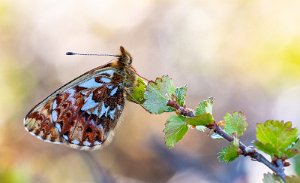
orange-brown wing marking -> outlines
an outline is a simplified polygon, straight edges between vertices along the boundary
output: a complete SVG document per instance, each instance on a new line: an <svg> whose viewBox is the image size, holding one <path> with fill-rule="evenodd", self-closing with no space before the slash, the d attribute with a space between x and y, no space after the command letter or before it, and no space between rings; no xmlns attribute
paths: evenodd
<svg viewBox="0 0 300 183"><path fill-rule="evenodd" d="M99 71L97 75L92 75L95 77L86 77L86 79L82 81L73 81L52 94L40 104L33 109L25 118L25 128L34 135L43 140L50 142L62 142L74 148L78 148L87 150L92 149L98 149L107 139L111 131L116 125L124 106L124 90L122 81L123 77L116 73L114 68Z"/></svg>
<svg viewBox="0 0 300 183"><path fill-rule="evenodd" d="M44 107L39 108L30 112L29 113L24 120L25 129L38 138L47 142L57 143L58 144L63 142L59 132L58 131L54 126L54 124L51 119L51 109L53 102L53 100L49 100Z"/></svg>

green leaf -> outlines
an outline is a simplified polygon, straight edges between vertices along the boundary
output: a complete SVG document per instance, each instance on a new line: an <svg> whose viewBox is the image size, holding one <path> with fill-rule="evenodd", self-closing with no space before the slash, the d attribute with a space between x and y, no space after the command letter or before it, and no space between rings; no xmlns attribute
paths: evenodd
<svg viewBox="0 0 300 183"><path fill-rule="evenodd" d="M292 123L290 122L268 120L264 123L261 123L257 124L256 129L256 135L257 141L254 143L257 148L263 151L268 154L273 158L275 156L279 158L284 157L289 157L293 156L293 153L291 153L291 148L292 150L298 138L298 131L296 128L292 128Z"/></svg>
<svg viewBox="0 0 300 183"><path fill-rule="evenodd" d="M127 100L140 104L142 104L144 101L144 93L146 89L146 85L143 79L139 77L138 76L136 86L130 89L129 91L129 95L127 95Z"/></svg>
<svg viewBox="0 0 300 183"><path fill-rule="evenodd" d="M164 131L165 135L165 141L166 145L170 148L173 148L175 144L176 143L181 140L186 133L188 129L188 127L185 121L186 118L182 116L172 115L174 116L170 116L165 125Z"/></svg>
<svg viewBox="0 0 300 183"><path fill-rule="evenodd" d="M203 114L198 116L190 117L186 118L186 123L190 125L196 126L200 125L205 126L211 124L213 121L214 123L214 120L211 114L209 113L205 113Z"/></svg>
<svg viewBox="0 0 300 183"><path fill-rule="evenodd" d="M212 114L212 110L214 98L213 97L209 97L211 98L208 98L208 100L205 100L201 102L198 106L195 111L195 114L196 116L201 115L205 113L209 113Z"/></svg>
<svg viewBox="0 0 300 183"><path fill-rule="evenodd" d="M242 135L243 135L244 131L245 131L248 124L247 125L246 119L243 113L239 112L234 112L232 115L228 113L224 116L224 129L228 134L233 135L231 134L236 134L237 136L238 137Z"/></svg>
<svg viewBox="0 0 300 183"><path fill-rule="evenodd" d="M177 103L181 106L183 106L185 102L186 92L187 92L187 88L186 86L182 86L184 87L176 88L175 92L176 100L177 98Z"/></svg>
<svg viewBox="0 0 300 183"><path fill-rule="evenodd" d="M274 174L268 173L266 174L265 172L263 179L263 183L283 183L285 182L281 180L280 177Z"/></svg>
<svg viewBox="0 0 300 183"><path fill-rule="evenodd" d="M287 150L286 152L287 158L290 158L294 156L299 154L300 152L300 143L299 136L295 143L293 143L291 147L290 145L286 150Z"/></svg>
<svg viewBox="0 0 300 183"><path fill-rule="evenodd" d="M273 155L274 153L274 149L272 145L270 143L264 144L259 141L255 140L257 141L254 141L254 145L255 145L257 149L264 151L266 154Z"/></svg>
<svg viewBox="0 0 300 183"><path fill-rule="evenodd" d="M215 121L214 120L212 114L212 110L213 98L211 97L207 100L205 100L201 102L198 106L195 111L195 115L197 116L188 118L187 119L186 121L189 125L196 126L196 129L203 132L207 129L206 126L206 125L210 124Z"/></svg>
<svg viewBox="0 0 300 183"><path fill-rule="evenodd" d="M230 143L230 145L222 149L220 153L219 154L218 159L223 162L228 163L232 161L238 157L239 156L238 151L239 147L236 146L232 143Z"/></svg>
<svg viewBox="0 0 300 183"><path fill-rule="evenodd" d="M175 96L175 87L172 80L167 76L164 76L160 78L156 78L155 82L149 82L148 84L144 95L145 101L143 105L148 111L155 114L159 114L165 112L170 112L175 110L167 105L168 100L172 99L172 96Z"/></svg>

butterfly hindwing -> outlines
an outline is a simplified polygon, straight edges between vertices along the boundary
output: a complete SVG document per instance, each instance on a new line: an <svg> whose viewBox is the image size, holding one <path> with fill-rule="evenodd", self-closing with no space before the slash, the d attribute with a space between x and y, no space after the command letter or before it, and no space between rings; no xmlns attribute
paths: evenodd
<svg viewBox="0 0 300 183"><path fill-rule="evenodd" d="M117 73L116 68L105 66L103 66L86 73L62 87L48 97L29 112L24 121L26 129L32 134L45 141L56 143L65 143L74 148L78 148L87 150L92 149L98 149L108 138L112 130L116 125L124 106L124 95L123 76Z"/></svg>

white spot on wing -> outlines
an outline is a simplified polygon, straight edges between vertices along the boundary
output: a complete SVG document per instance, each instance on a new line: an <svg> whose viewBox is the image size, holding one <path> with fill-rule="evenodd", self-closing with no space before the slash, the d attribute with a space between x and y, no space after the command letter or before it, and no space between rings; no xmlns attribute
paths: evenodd
<svg viewBox="0 0 300 183"><path fill-rule="evenodd" d="M100 74L106 74L110 75L110 77L114 74L114 70L103 70L105 71L101 71Z"/></svg>
<svg viewBox="0 0 300 183"><path fill-rule="evenodd" d="M88 110L93 108L97 106L95 105L99 104L97 103L92 99L93 95L94 94L90 94L88 98L86 99L84 104L81 109L83 111L88 111Z"/></svg>
<svg viewBox="0 0 300 183"><path fill-rule="evenodd" d="M70 96L73 96L75 94L75 90L72 88L71 88L66 91L66 92L70 94Z"/></svg>
<svg viewBox="0 0 300 183"><path fill-rule="evenodd" d="M106 117L107 115L107 113L110 107L111 106L105 107L104 102L102 102L101 111L99 117L100 118L105 114Z"/></svg>
<svg viewBox="0 0 300 183"><path fill-rule="evenodd" d="M63 138L66 140L68 140L68 136L67 135L63 135Z"/></svg>
<svg viewBox="0 0 300 183"><path fill-rule="evenodd" d="M60 131L61 133L61 125L58 123L56 123L55 126L59 133Z"/></svg>
<svg viewBox="0 0 300 183"><path fill-rule="evenodd" d="M119 111L123 110L122 109L122 105L117 105L118 112Z"/></svg>
<svg viewBox="0 0 300 183"><path fill-rule="evenodd" d="M57 102L55 98L53 101L52 108L52 110L56 108L57 106Z"/></svg>
<svg viewBox="0 0 300 183"><path fill-rule="evenodd" d="M88 146L92 145L91 144L90 142L86 141L85 142L84 140L83 145Z"/></svg>
<svg viewBox="0 0 300 183"><path fill-rule="evenodd" d="M71 103L71 104L75 104L76 101L74 97L76 91L74 90L76 89L71 88L67 90L66 89L66 93L68 93L69 94L68 99Z"/></svg>
<svg viewBox="0 0 300 183"><path fill-rule="evenodd" d="M94 115L98 116L99 113L98 108L95 108L92 112L91 114L95 114ZM89 114L90 114L90 113L89 112Z"/></svg>
<svg viewBox="0 0 300 183"><path fill-rule="evenodd" d="M87 95L88 91L84 90L80 92L82 93L80 94Z"/></svg>
<svg viewBox="0 0 300 183"><path fill-rule="evenodd" d="M96 88L102 86L102 84L95 81L95 78L93 78L84 82L79 85L80 87L89 88Z"/></svg>
<svg viewBox="0 0 300 183"><path fill-rule="evenodd" d="M53 122L57 121L58 117L58 114L56 110L53 110L51 114L52 122Z"/></svg>
<svg viewBox="0 0 300 183"><path fill-rule="evenodd" d="M105 83L107 83L111 82L111 79L106 77L101 77L101 81Z"/></svg>
<svg viewBox="0 0 300 183"><path fill-rule="evenodd" d="M100 145L102 144L98 141L94 141L94 145Z"/></svg>
<svg viewBox="0 0 300 183"><path fill-rule="evenodd" d="M109 111L109 115L112 120L114 120L115 116L116 109L111 110Z"/></svg>
<svg viewBox="0 0 300 183"><path fill-rule="evenodd" d="M111 96L115 95L118 89L118 87L116 87L110 92L110 96Z"/></svg>
<svg viewBox="0 0 300 183"><path fill-rule="evenodd" d="M96 126L99 128L100 128L101 131L103 131L103 127L101 123L100 124Z"/></svg>
<svg viewBox="0 0 300 183"><path fill-rule="evenodd" d="M74 139L74 141L73 139L71 143L77 145L79 144L79 141Z"/></svg>
<svg viewBox="0 0 300 183"><path fill-rule="evenodd" d="M108 116L108 112L110 108L110 107L109 105L106 109L105 117L106 116L107 117Z"/></svg>

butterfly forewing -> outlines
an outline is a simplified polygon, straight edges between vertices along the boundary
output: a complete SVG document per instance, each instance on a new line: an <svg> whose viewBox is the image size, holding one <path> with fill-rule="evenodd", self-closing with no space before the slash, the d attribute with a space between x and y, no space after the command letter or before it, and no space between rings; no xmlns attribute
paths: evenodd
<svg viewBox="0 0 300 183"><path fill-rule="evenodd" d="M121 75L116 68L106 65L86 73L62 87L48 97L29 112L24 121L25 127L30 133L43 140L48 142L59 143L65 143L74 148L78 148L86 150L93 149L98 149L108 138L112 130L116 125L124 106L124 85L123 87L124 76Z"/></svg>

